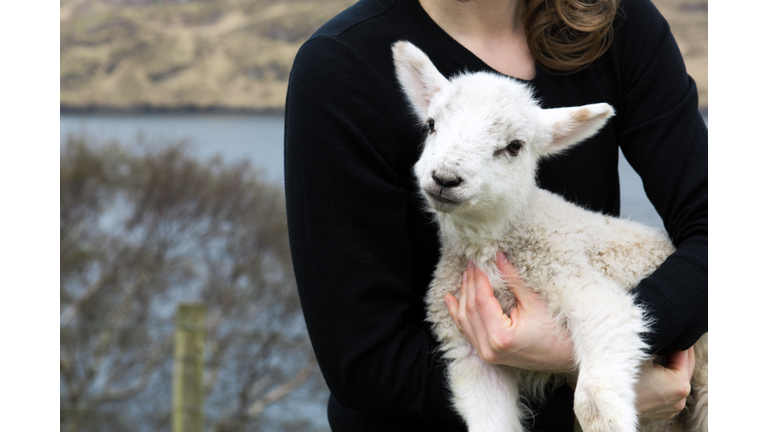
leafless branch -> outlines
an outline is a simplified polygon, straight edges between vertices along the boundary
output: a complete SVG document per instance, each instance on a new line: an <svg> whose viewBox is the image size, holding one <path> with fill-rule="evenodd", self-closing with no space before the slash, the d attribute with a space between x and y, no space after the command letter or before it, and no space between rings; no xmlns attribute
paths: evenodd
<svg viewBox="0 0 768 432"><path fill-rule="evenodd" d="M97 404L101 403L128 399L134 396L143 390L147 385L157 364L165 355L168 351L173 341L172 335L168 335L163 341L155 346L145 362L141 375L132 385L118 390L112 390L108 387L104 389L103 393L97 396L97 398L91 401L91 404Z"/></svg>
<svg viewBox="0 0 768 432"><path fill-rule="evenodd" d="M63 327L69 325L75 318L81 306L104 288L107 281L107 275L103 272L100 276L89 288L83 295L69 305L62 314L61 319L61 326Z"/></svg>
<svg viewBox="0 0 768 432"><path fill-rule="evenodd" d="M308 362L291 381L287 382L272 390L263 397L252 404L247 413L248 417L253 418L257 417L262 414L262 413L267 406L283 398L301 386L309 377L314 368L314 363Z"/></svg>

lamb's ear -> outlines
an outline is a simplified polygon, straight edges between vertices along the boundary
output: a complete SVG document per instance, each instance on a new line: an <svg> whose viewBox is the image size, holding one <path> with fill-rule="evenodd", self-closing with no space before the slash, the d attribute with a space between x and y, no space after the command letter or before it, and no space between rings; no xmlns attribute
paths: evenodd
<svg viewBox="0 0 768 432"><path fill-rule="evenodd" d="M542 129L549 139L539 151L543 155L551 155L564 150L590 137L599 131L614 114L614 110L609 104L599 103L575 107L564 108L542 109L540 118Z"/></svg>
<svg viewBox="0 0 768 432"><path fill-rule="evenodd" d="M448 84L448 80L434 66L425 53L409 42L401 41L393 44L392 48L397 77L414 110L421 120L426 120L428 108L435 93Z"/></svg>

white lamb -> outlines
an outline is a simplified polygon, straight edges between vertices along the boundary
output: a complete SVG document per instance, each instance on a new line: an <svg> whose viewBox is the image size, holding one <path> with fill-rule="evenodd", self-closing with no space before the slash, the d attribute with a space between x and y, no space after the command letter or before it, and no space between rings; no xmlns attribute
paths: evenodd
<svg viewBox="0 0 768 432"><path fill-rule="evenodd" d="M471 432L524 432L521 419L526 411L520 399L539 396L548 381L565 380L576 385L574 410L582 428L587 432L685 429L707 431L707 335L695 345L696 365L686 412L672 420L639 425L634 388L641 363L647 358L640 334L649 330L648 323L628 292L662 263L675 250L665 232L582 209L549 192L537 188L535 178L539 158L562 151L596 133L615 112L605 103L570 108L541 109L527 87L511 78L489 73L464 74L449 80L442 76L423 52L408 42L399 42L392 46L397 77L416 114L430 130L414 173L439 225L443 252L427 297L428 317L448 365L448 377L457 411L463 416ZM569 374L538 373L485 363L458 331L442 298L449 293L456 294L469 258L489 277L504 311L514 307L515 299L500 276L493 260L497 250L504 251L528 286L546 303L556 322L566 327L572 338L578 373Z"/></svg>

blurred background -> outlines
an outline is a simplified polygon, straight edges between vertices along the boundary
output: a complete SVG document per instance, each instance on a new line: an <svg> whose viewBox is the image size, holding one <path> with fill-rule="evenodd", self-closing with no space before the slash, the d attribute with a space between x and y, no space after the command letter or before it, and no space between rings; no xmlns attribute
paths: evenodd
<svg viewBox="0 0 768 432"><path fill-rule="evenodd" d="M355 1L348 0L60 0L60 418L62 431L328 431L325 409L328 394L311 351L296 294L288 248L282 181L283 106L291 64L300 45L321 25ZM698 84L701 113L707 122L707 67L708 5L706 0L654 0L671 25L690 72ZM622 216L660 227L661 222L644 195L639 178L621 158Z"/></svg>

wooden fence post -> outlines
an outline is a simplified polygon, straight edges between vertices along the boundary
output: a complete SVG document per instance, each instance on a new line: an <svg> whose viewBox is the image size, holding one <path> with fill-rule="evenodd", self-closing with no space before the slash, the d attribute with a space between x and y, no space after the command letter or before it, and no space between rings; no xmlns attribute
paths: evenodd
<svg viewBox="0 0 768 432"><path fill-rule="evenodd" d="M202 432L204 424L204 397L203 382L204 360L205 326L205 307L201 304L179 304L176 316L173 380L173 432Z"/></svg>

